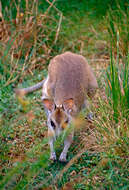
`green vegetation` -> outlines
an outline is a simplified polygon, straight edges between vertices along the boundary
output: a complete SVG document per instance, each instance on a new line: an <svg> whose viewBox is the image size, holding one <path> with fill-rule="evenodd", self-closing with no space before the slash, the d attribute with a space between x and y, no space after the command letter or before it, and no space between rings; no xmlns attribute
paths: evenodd
<svg viewBox="0 0 129 190"><path fill-rule="evenodd" d="M129 169L129 153L128 149L129 145L129 48L129 4L128 0L110 1L112 0L99 1L91 0L87 1L83 0L58 0L54 1L42 0L36 1L18 0L1 0L0 13L0 189L18 190L25 189L72 189L79 189L83 190L98 189L119 189L124 190L129 188L128 167ZM69 152L68 157L69 163L63 164L58 162L52 163L49 159L49 149L47 135L46 117L40 99L41 95L41 91L30 94L25 97L16 97L13 91L14 87L25 87L30 86L42 80L47 74L47 67L52 57L67 50L82 54L85 56L95 71L98 80L99 88L91 109L95 112L96 116L93 122L85 120L82 127L76 129L74 140ZM62 148L60 137L55 146L59 155ZM81 114L83 118L86 116L86 109Z"/></svg>

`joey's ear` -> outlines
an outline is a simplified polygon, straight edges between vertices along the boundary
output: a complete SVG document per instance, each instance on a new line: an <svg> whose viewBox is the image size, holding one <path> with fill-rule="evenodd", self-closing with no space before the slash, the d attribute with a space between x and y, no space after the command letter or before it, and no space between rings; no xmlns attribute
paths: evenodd
<svg viewBox="0 0 129 190"><path fill-rule="evenodd" d="M42 100L44 105L47 109L51 111L53 109L54 103L52 100L48 99L44 99Z"/></svg>
<svg viewBox="0 0 129 190"><path fill-rule="evenodd" d="M74 104L74 100L71 98L67 100L65 100L63 105L66 110L69 110L73 108Z"/></svg>

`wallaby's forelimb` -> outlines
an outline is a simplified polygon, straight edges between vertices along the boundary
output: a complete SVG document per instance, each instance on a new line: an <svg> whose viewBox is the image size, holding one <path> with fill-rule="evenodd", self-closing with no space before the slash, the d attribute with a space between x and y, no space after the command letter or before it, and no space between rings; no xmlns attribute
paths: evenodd
<svg viewBox="0 0 129 190"><path fill-rule="evenodd" d="M64 148L60 156L59 161L64 162L66 162L68 160L66 159L68 150L73 140L73 138L74 132L72 131L66 138L64 142Z"/></svg>
<svg viewBox="0 0 129 190"><path fill-rule="evenodd" d="M41 88L42 88L43 85L46 79L44 79L44 80L38 83L37 84L27 88L20 88L22 89L15 88L14 91L17 95L23 94L24 95L35 91Z"/></svg>

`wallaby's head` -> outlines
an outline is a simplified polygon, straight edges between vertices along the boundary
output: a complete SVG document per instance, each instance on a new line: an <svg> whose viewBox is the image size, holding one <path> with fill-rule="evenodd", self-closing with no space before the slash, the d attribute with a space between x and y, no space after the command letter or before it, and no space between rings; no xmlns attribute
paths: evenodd
<svg viewBox="0 0 129 190"><path fill-rule="evenodd" d="M63 102L63 104L58 105L54 103L54 101L53 100L45 99L44 98L43 103L45 107L48 111L48 125L52 127L55 131L59 132L59 133L68 126L75 114L76 112L76 107L74 103L74 100L73 99L69 99Z"/></svg>

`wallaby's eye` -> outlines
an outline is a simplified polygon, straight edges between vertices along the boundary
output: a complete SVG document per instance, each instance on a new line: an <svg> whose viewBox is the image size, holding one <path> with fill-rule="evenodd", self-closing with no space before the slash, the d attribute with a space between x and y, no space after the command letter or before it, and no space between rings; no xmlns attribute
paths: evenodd
<svg viewBox="0 0 129 190"><path fill-rule="evenodd" d="M53 128L54 130L56 127L53 121L51 119L51 125Z"/></svg>
<svg viewBox="0 0 129 190"><path fill-rule="evenodd" d="M69 122L68 118L65 122L67 125Z"/></svg>

